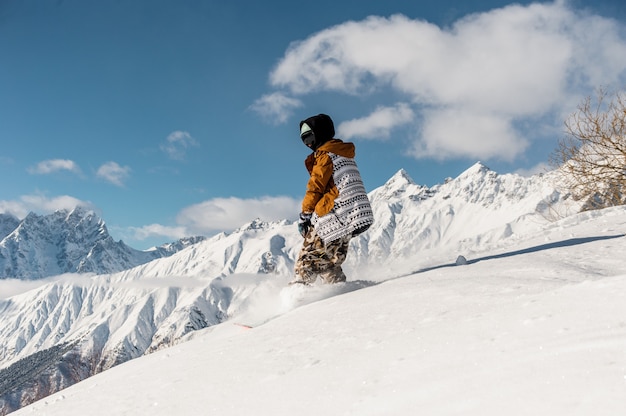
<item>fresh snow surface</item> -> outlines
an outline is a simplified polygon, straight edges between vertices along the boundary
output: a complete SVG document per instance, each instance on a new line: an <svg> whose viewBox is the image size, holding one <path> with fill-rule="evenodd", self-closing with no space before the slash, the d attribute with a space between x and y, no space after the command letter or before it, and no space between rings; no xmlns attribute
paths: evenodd
<svg viewBox="0 0 626 416"><path fill-rule="evenodd" d="M302 415L626 415L626 208L619 207L575 215L528 233L516 230L518 238L468 253L430 250L428 257L408 256L402 268L416 271L403 276L366 270L344 285L285 288L285 279L273 275L234 274L225 278L247 283L253 292L227 322L192 333L188 341L114 367L13 413L26 415ZM457 255L465 255L468 264L455 266ZM250 330L235 323L256 325Z"/></svg>

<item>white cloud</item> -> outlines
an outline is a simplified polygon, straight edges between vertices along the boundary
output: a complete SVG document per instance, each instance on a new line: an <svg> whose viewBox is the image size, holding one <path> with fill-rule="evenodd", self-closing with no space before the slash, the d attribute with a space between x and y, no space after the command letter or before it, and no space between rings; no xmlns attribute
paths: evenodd
<svg viewBox="0 0 626 416"><path fill-rule="evenodd" d="M52 159L39 162L37 165L28 169L28 172L32 174L48 174L64 170L79 174L82 172L79 167L74 161L65 159Z"/></svg>
<svg viewBox="0 0 626 416"><path fill-rule="evenodd" d="M536 3L526 6L514 5L468 16L445 28L399 15L388 17L371 17L359 22L347 22L319 32L302 41L293 43L270 75L271 84L296 96L326 91L363 95L375 90L410 97L416 120L423 120L422 135L415 137L413 154L417 157L469 157L513 159L520 156L536 132L546 131L546 125L522 132L517 128L531 120L562 126L561 114L572 111L583 96L589 95L600 86L622 87L626 79L626 29L623 23L571 9L565 0L551 3ZM453 112L457 119L445 121Z"/></svg>
<svg viewBox="0 0 626 416"><path fill-rule="evenodd" d="M221 231L231 231L256 218L266 221L273 221L296 217L301 208L300 201L287 197L271 197L267 196L256 199L243 199L234 197L226 198L215 198L183 209L177 216L177 223L187 229L189 235L209 235Z"/></svg>
<svg viewBox="0 0 626 416"><path fill-rule="evenodd" d="M266 221L277 221L290 218L295 219L301 208L300 201L292 198L279 196L275 197L267 196L255 199L245 199L233 197L227 198L215 198L182 209L177 216L175 226L169 226L158 224L152 224L139 227L109 227L126 240L132 240L143 241L153 239L160 239L164 237L171 241L185 237L202 235L209 236L223 231L230 232L257 218Z"/></svg>
<svg viewBox="0 0 626 416"><path fill-rule="evenodd" d="M160 146L161 150L165 152L172 160L184 160L188 149L191 147L196 147L200 145L187 131L174 131L168 135L165 143Z"/></svg>
<svg viewBox="0 0 626 416"><path fill-rule="evenodd" d="M279 92L274 93L265 95L255 101L255 102L251 107L251 109L259 114L271 124L281 124L286 122L289 117L293 114L293 110L302 106L302 102L297 99L289 97Z"/></svg>
<svg viewBox="0 0 626 416"><path fill-rule="evenodd" d="M371 114L363 118L348 121L341 123L338 127L338 136L347 139L351 138L384 140L389 139L391 130L396 127L412 122L414 119L414 111L405 103L400 103L393 107L379 107Z"/></svg>
<svg viewBox="0 0 626 416"><path fill-rule="evenodd" d="M509 121L504 117L486 113L473 113L470 109L460 108L437 109L431 114L426 110L421 132L421 140L416 141L409 153L418 158L430 158L441 160L452 157L469 157L475 159L481 159L500 158L506 160L512 160L524 151L528 144L527 140L519 136Z"/></svg>
<svg viewBox="0 0 626 416"><path fill-rule="evenodd" d="M156 237L165 237L172 240L176 240L190 235L185 227L181 226L165 226L158 224L152 224L141 227L131 227L127 230L132 234L132 238L138 240L144 240Z"/></svg>
<svg viewBox="0 0 626 416"><path fill-rule="evenodd" d="M42 286L49 283L49 279L29 281L18 279L0 279L0 300L4 299L24 293Z"/></svg>
<svg viewBox="0 0 626 416"><path fill-rule="evenodd" d="M85 285L89 280L85 278L86 274L84 273L65 273L67 274L58 275L36 280L6 279L0 279L0 300L4 299L24 293L52 283L69 283L73 285Z"/></svg>
<svg viewBox="0 0 626 416"><path fill-rule="evenodd" d="M127 166L121 167L118 163L111 161L104 164L99 167L96 173L97 176L117 186L124 186L124 181L129 177L131 169Z"/></svg>
<svg viewBox="0 0 626 416"><path fill-rule="evenodd" d="M0 212L9 213L21 219L25 217L28 213L33 212L40 214L48 214L56 211L65 209L70 210L77 206L81 206L93 209L93 205L87 201L82 201L76 198L66 195L54 197L51 198L41 194L22 195L18 200L0 200Z"/></svg>

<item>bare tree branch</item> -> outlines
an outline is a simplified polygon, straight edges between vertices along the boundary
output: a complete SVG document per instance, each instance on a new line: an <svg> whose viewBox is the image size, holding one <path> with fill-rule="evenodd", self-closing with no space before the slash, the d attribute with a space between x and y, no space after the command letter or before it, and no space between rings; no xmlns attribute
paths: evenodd
<svg viewBox="0 0 626 416"><path fill-rule="evenodd" d="M566 135L559 143L557 148L550 157L550 164L560 172L560 180L576 199L584 201L583 211L626 204L626 98L623 92L610 93L600 89L594 102L589 96L579 105L577 110L565 121Z"/></svg>

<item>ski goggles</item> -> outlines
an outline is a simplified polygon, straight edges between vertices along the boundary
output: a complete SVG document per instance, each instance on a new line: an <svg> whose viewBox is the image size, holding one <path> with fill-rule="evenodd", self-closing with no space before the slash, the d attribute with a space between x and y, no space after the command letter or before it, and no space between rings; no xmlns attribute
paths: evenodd
<svg viewBox="0 0 626 416"><path fill-rule="evenodd" d="M315 136L313 131L309 130L301 134L301 138L304 144L308 147L312 147L312 146L315 141Z"/></svg>

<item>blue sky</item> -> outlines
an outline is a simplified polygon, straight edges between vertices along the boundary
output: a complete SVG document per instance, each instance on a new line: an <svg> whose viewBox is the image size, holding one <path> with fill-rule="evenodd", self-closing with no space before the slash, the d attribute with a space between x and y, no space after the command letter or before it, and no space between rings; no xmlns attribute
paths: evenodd
<svg viewBox="0 0 626 416"><path fill-rule="evenodd" d="M0 11L0 210L22 218L30 211L43 214L82 203L100 213L114 238L140 249L190 235L211 235L220 231L230 231L257 217L265 220L296 219L307 179L302 160L309 154L298 138L298 121L323 111L334 119L338 137L356 143L358 164L368 190L378 187L403 167L417 183L431 186L455 176L479 160L500 173L530 173L541 171L563 133L563 122L581 100L600 87L623 89L626 84L626 4L621 0L536 2L480 1L299 1L1 0Z"/></svg>

